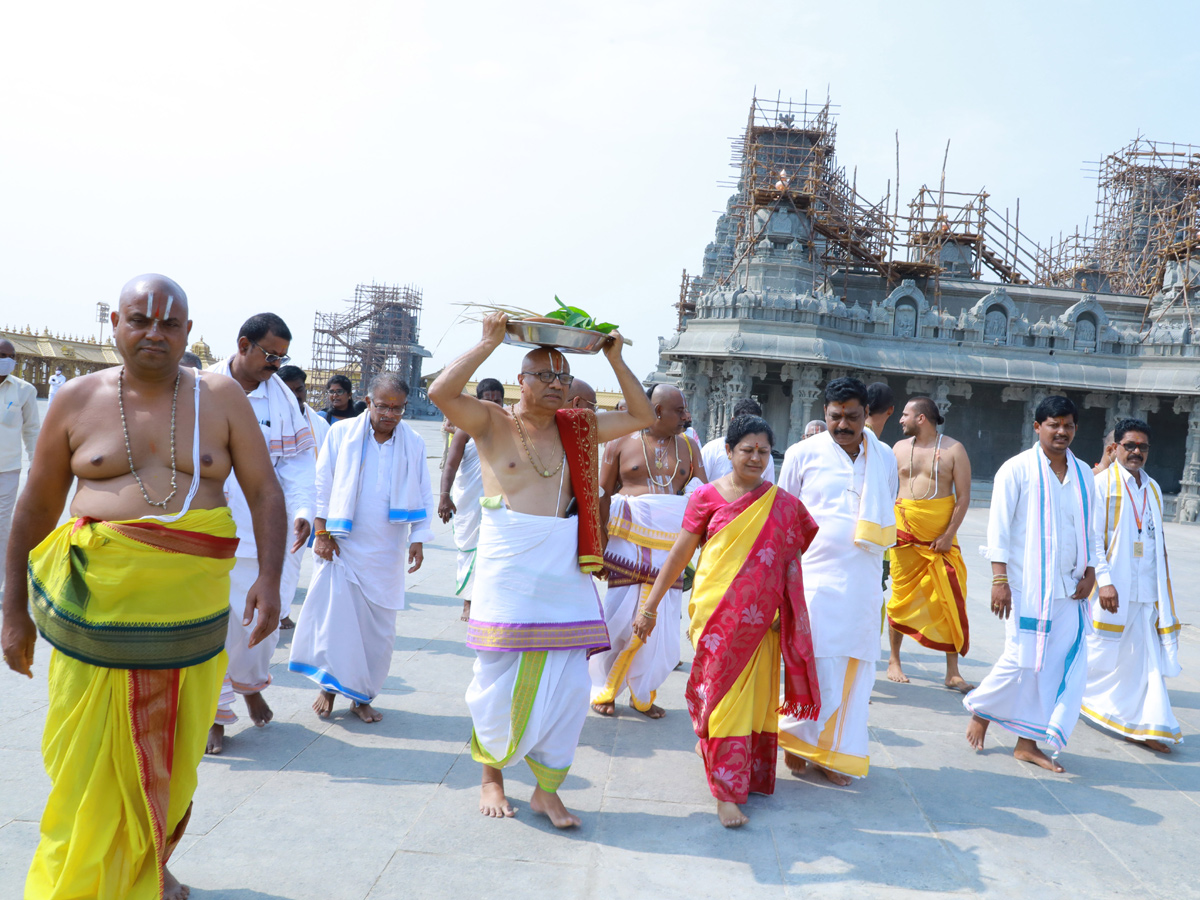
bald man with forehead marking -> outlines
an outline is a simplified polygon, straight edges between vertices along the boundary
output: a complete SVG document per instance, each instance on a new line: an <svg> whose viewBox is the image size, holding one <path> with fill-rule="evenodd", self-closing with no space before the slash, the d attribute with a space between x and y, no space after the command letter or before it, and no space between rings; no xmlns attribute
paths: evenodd
<svg viewBox="0 0 1200 900"><path fill-rule="evenodd" d="M670 588L662 599L663 627L654 629L645 645L633 635L633 627L669 549L682 531L687 502L683 489L694 479L707 482L701 451L684 432L690 420L685 399L678 387L663 383L650 388L649 395L655 418L646 430L614 441L605 448L599 480L607 502L606 524L609 541L604 554L609 578L604 607L612 648L589 659L592 684L591 709L604 716L614 716L617 698L628 689L630 707L651 719L663 718L665 711L655 703L656 692L680 660L681 579Z"/></svg>
<svg viewBox="0 0 1200 900"><path fill-rule="evenodd" d="M588 709L587 652L609 647L591 574L601 566L596 446L646 426L652 418L649 402L621 355L623 339L615 332L603 349L630 407L626 413L564 408L573 381L565 355L545 347L526 354L518 376L521 398L510 410L462 393L469 379L504 339L508 317L499 311L485 317L481 342L445 368L429 389L429 396L453 424L474 437L482 464L484 497L467 645L478 653L466 699L473 718L472 755L483 767L479 812L498 819L516 815L505 793L502 768L525 758L538 780L529 806L561 829L579 825L580 819L565 808L557 792L571 764Z"/></svg>
<svg viewBox="0 0 1200 900"><path fill-rule="evenodd" d="M72 379L50 407L17 514L7 557L8 578L1 643L8 667L31 678L37 631L54 647L49 663L50 698L42 747L51 788L25 893L30 897L69 896L113 900L179 900L189 893L165 868L184 831L224 670L229 577L237 540L222 486L232 471L250 499L260 546L282 545L283 500L246 396L232 379L180 367L190 326L186 293L168 277L147 274L126 283L111 319L122 365ZM259 578L247 594L244 615L260 619L252 640L261 641L276 625L282 552L263 551ZM69 522L54 528L74 484ZM28 585L35 587L30 618Z"/></svg>

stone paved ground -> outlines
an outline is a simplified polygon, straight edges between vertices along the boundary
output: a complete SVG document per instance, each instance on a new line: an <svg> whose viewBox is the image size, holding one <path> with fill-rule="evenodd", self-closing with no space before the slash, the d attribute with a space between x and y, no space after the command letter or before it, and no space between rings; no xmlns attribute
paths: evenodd
<svg viewBox="0 0 1200 900"><path fill-rule="evenodd" d="M487 821L476 813L478 770L466 748L471 724L463 699L472 663L452 591L454 557L448 529L440 527L423 569L409 582L409 609L400 614L391 673L378 705L387 715L378 726L360 724L340 704L331 722L319 721L309 708L315 692L308 680L287 672L287 637L277 652L269 698L277 717L266 729L254 729L245 718L230 730L224 756L204 760L190 829L172 864L198 900L384 900L416 897L693 898L713 896L850 897L1012 896L1036 892L1039 897L1200 897L1187 865L1200 821L1200 704L1197 584L1200 580L1200 529L1168 525L1178 602L1185 623L1180 654L1186 673L1170 683L1176 712L1189 741L1167 759L1123 743L1081 721L1062 760L1070 774L1055 776L1011 759L1012 735L994 728L985 753L972 754L963 737L967 719L957 696L941 688L942 657L905 642L911 685L892 685L880 664L871 713L871 774L848 789L834 788L815 776L795 779L780 765L776 794L749 801L750 826L730 833L717 825L682 698L687 662L672 675L659 697L668 718L653 723L623 707L616 721L589 716L563 798L585 821L574 833L559 833L526 808L534 780L525 766L509 769L509 785L521 811L515 821ZM41 643L33 682L6 673L0 717L0 898L19 898L47 788L38 749L45 711L46 644ZM975 549L982 541L987 511L971 510L961 534L971 575L972 652L962 671L971 680L981 679L1003 644L1002 626L986 613L988 572Z"/></svg>

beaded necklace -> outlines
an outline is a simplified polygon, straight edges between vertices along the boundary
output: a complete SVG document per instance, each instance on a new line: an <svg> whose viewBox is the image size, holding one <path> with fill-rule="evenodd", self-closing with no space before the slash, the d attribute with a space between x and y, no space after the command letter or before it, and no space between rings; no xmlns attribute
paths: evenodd
<svg viewBox="0 0 1200 900"><path fill-rule="evenodd" d="M532 446L532 441L528 439L521 418L520 414L514 405L513 415L523 447L531 465L542 478L550 478L561 470L565 461L565 449L556 468L552 471L546 467Z"/></svg>
<svg viewBox="0 0 1200 900"><path fill-rule="evenodd" d="M123 380L125 369L123 365L118 375L118 400L125 445L130 471L137 483L146 502L150 505L164 510L177 492L177 471L175 442L176 434L176 405L181 376L181 370L177 372L172 403L170 431L171 469L171 491L163 501L152 501L135 468L123 402Z"/></svg>

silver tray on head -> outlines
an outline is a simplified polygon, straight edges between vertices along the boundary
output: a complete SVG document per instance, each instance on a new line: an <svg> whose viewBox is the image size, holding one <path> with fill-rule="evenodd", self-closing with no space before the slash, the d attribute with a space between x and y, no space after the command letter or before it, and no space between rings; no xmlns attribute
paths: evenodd
<svg viewBox="0 0 1200 900"><path fill-rule="evenodd" d="M510 320L507 324L504 342L512 345L531 348L544 347L553 347L567 353L586 354L597 354L610 336L601 332L558 324L520 320Z"/></svg>

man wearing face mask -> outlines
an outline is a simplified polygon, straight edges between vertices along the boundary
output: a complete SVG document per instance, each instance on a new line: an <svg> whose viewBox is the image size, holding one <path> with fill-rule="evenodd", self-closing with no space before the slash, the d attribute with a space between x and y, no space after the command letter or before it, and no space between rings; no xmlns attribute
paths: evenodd
<svg viewBox="0 0 1200 900"><path fill-rule="evenodd" d="M7 546L13 510L15 505L22 466L21 447L23 442L28 460L32 462L40 425L35 386L15 376L16 348L9 340L0 340L0 549ZM4 574L0 571L0 589L4 583Z"/></svg>
<svg viewBox="0 0 1200 900"><path fill-rule="evenodd" d="M53 401L58 391L65 383L67 379L63 374L61 367L56 367L55 374L48 379L48 393L47 398L48 404Z"/></svg>
<svg viewBox="0 0 1200 900"><path fill-rule="evenodd" d="M1092 596L1091 613L1095 631L1087 636L1087 680L1081 713L1103 728L1156 752L1170 753L1168 742L1181 743L1181 731L1172 710L1164 678L1179 675L1178 640L1181 624L1174 605L1163 526L1161 488L1144 470L1150 448L1151 428L1143 419L1123 419L1115 426L1113 443L1113 462L1097 478L1096 514L1103 527L1104 549L1119 604L1114 612L1102 604L1103 588Z"/></svg>

